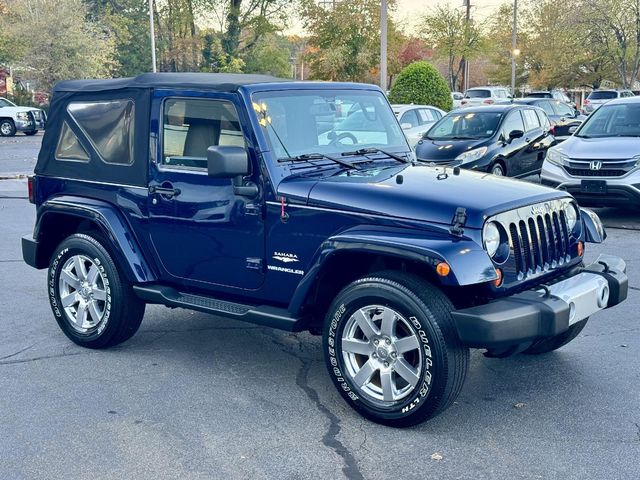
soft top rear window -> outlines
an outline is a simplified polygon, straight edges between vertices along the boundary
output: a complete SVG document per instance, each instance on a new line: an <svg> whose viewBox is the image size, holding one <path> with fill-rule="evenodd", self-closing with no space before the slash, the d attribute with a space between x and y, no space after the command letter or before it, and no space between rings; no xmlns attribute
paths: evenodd
<svg viewBox="0 0 640 480"><path fill-rule="evenodd" d="M134 142L134 102L130 99L118 99L120 100L104 101L72 102L67 106L68 113L85 135L101 159L106 163L126 165L132 165L134 158L133 148Z"/></svg>
<svg viewBox="0 0 640 480"><path fill-rule="evenodd" d="M490 90L478 89L476 90L468 90L465 95L466 98L487 98L491 97L491 93Z"/></svg>
<svg viewBox="0 0 640 480"><path fill-rule="evenodd" d="M592 91L588 98L591 99L595 100L606 99L613 99L617 98L617 92L613 91Z"/></svg>

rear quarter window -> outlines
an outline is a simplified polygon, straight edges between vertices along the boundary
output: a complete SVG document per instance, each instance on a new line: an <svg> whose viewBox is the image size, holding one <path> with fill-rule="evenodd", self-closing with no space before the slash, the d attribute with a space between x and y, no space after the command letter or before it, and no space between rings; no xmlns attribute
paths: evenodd
<svg viewBox="0 0 640 480"><path fill-rule="evenodd" d="M134 142L134 102L130 98L110 101L70 102L67 107L67 113L86 137L101 160L107 163L126 165L131 165L134 160L133 146ZM63 127L62 134L66 133Z"/></svg>

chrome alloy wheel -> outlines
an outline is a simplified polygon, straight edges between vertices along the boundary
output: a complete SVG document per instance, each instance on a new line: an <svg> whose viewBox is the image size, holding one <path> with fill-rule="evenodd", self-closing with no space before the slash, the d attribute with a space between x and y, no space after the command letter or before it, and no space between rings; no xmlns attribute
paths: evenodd
<svg viewBox="0 0 640 480"><path fill-rule="evenodd" d="M59 292L62 306L72 328L81 333L86 333L97 328L104 319L105 315L107 296L107 283L105 277L96 264L85 255L74 255L67 260L60 271L59 282Z"/></svg>
<svg viewBox="0 0 640 480"><path fill-rule="evenodd" d="M5 122L0 123L0 131L3 135L8 136L10 135L12 131L12 127L10 123L7 121Z"/></svg>
<svg viewBox="0 0 640 480"><path fill-rule="evenodd" d="M358 309L346 322L342 335L341 344L346 373L359 393L366 398L383 406L388 406L409 396L419 383L423 360L423 354L420 340L412 328L408 320L389 307L373 305Z"/></svg>

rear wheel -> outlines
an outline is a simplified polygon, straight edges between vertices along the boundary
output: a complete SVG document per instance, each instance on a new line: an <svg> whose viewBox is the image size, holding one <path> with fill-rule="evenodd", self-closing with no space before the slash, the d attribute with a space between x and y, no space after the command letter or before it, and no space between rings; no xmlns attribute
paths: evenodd
<svg viewBox="0 0 640 480"><path fill-rule="evenodd" d="M587 318L570 326L567 330L553 337L543 339L535 342L522 353L526 354L537 355L551 352L569 343L577 337L587 324L588 318Z"/></svg>
<svg viewBox="0 0 640 480"><path fill-rule="evenodd" d="M74 234L63 241L56 250L49 267L48 284L49 297L52 310L61 329L71 340L79 345L90 348L104 348L118 344L127 340L138 330L144 314L145 305L134 293L130 285L118 269L109 253L97 238L83 234Z"/></svg>
<svg viewBox="0 0 640 480"><path fill-rule="evenodd" d="M15 135L16 131L15 125L11 119L1 119L0 122L0 136L10 137Z"/></svg>
<svg viewBox="0 0 640 480"><path fill-rule="evenodd" d="M461 390L466 374L470 351L460 343L450 313L454 309L445 294L419 277L401 272L384 272L355 281L340 292L329 309L326 319L324 335L325 360L331 377L339 392L356 411L375 422L398 427L414 425L433 417L451 405Z"/></svg>

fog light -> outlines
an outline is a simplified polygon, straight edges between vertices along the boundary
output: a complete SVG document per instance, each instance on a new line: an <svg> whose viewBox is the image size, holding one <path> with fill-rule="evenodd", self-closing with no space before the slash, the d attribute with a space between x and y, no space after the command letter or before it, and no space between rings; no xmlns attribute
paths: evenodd
<svg viewBox="0 0 640 480"><path fill-rule="evenodd" d="M441 262L437 264L436 269L437 274L443 277L447 276L450 272L450 265L445 262Z"/></svg>
<svg viewBox="0 0 640 480"><path fill-rule="evenodd" d="M500 268L496 268L495 271L497 275L498 279L497 277L493 282L493 283L495 287L499 287L502 285L503 281L503 273L501 269Z"/></svg>

